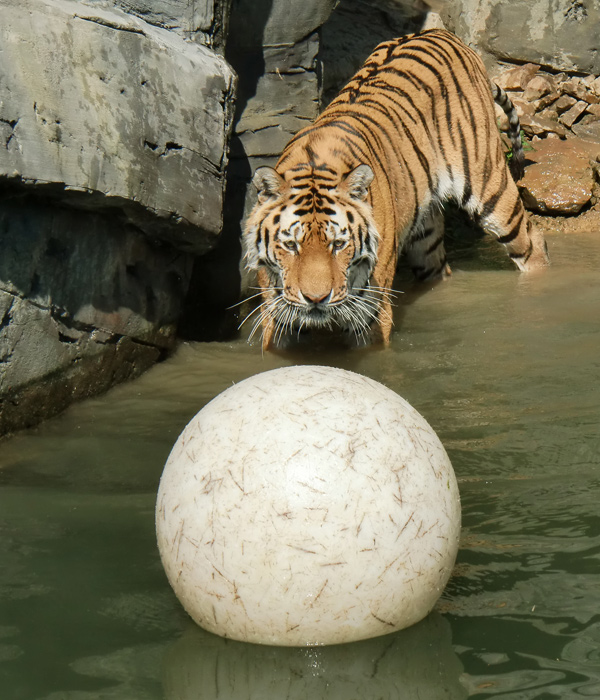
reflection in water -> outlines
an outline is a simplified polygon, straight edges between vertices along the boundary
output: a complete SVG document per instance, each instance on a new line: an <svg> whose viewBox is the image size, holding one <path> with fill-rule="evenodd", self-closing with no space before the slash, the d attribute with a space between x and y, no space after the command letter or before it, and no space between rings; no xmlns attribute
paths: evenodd
<svg viewBox="0 0 600 700"><path fill-rule="evenodd" d="M167 654L163 673L165 700L353 700L373 699L382 700L457 700L467 696L459 681L460 665L451 645L450 626L440 615L434 613L425 620L411 628L391 635L345 645L313 648L293 648L261 647L219 638L192 626Z"/></svg>
<svg viewBox="0 0 600 700"><path fill-rule="evenodd" d="M550 239L554 268L530 277L462 256L454 262L454 278L422 293L405 284L391 348L342 351L328 344L306 344L292 352L264 354L244 342L186 345L172 358L138 380L75 407L56 420L0 444L0 697L4 700L162 700L164 683L172 697L243 697L310 697L405 698L404 688L414 687L415 697L460 697L459 681L471 697L519 700L600 696L600 273L600 236ZM153 510L160 473L170 449L188 420L219 391L252 374L292 363L332 364L365 374L399 392L427 418L445 444L458 477L463 509L463 536L456 569L437 608L439 614L400 634L359 644L317 650L275 650L219 640L193 628L168 587L155 545ZM488 261L496 249L491 243L484 255Z"/></svg>

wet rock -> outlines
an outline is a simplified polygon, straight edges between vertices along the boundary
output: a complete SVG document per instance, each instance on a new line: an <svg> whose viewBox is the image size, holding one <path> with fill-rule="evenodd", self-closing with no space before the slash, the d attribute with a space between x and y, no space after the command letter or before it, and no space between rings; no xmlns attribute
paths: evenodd
<svg viewBox="0 0 600 700"><path fill-rule="evenodd" d="M71 0L1 0L0 50L2 57L0 113L3 140L0 144L0 175L5 185L39 191L45 196L87 209L121 211L123 218L151 236L167 238L188 251L203 252L215 243L222 226L222 207L234 74L223 59L207 48L187 42L171 32L147 24L116 9L85 5Z"/></svg>
<svg viewBox="0 0 600 700"><path fill-rule="evenodd" d="M554 234L558 233L567 235L588 234L600 234L600 209L594 208L575 216L553 216L531 215L532 220L536 226L545 234Z"/></svg>
<svg viewBox="0 0 600 700"><path fill-rule="evenodd" d="M568 217L563 223L563 232L567 234L573 234L600 233L600 210L596 209L592 209L576 217Z"/></svg>
<svg viewBox="0 0 600 700"><path fill-rule="evenodd" d="M594 175L590 161L600 154L600 144L589 144L573 137L566 140L545 139L535 143L534 150L527 153L527 160L531 162L527 167L524 178L519 183L523 199L527 208L543 214L576 214L590 202L594 186Z"/></svg>

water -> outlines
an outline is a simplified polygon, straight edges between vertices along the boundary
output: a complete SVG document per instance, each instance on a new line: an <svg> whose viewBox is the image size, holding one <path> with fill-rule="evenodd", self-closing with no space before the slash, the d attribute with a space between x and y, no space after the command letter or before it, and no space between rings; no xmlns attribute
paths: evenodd
<svg viewBox="0 0 600 700"><path fill-rule="evenodd" d="M553 269L526 277L505 266L486 242L456 251L453 280L419 292L405 281L391 349L342 351L334 347L303 347L292 353L266 354L240 340L232 343L184 345L174 357L135 382L77 406L44 426L0 443L0 699L5 700L172 700L369 699L416 698L436 700L499 697L512 700L600 697L600 236L550 238ZM429 420L446 446L458 477L463 505L463 534L456 570L434 613L422 623L400 633L352 645L319 649L276 649L225 641L197 629L181 610L162 572L154 537L153 510L160 472L171 446L190 417L215 394L252 373L299 362L336 365L371 376L398 391Z"/></svg>

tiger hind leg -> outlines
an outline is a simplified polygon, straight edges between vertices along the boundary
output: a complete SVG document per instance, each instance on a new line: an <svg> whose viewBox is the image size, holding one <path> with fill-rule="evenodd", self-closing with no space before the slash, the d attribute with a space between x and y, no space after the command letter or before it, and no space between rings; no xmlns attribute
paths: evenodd
<svg viewBox="0 0 600 700"><path fill-rule="evenodd" d="M478 214L479 223L485 232L493 236L498 242L504 246L510 258L521 271L530 271L550 265L547 248L543 235L531 221L528 216L521 200L516 186L512 180L508 178L508 185L504 191L489 198L488 202L480 207Z"/></svg>
<svg viewBox="0 0 600 700"><path fill-rule="evenodd" d="M452 273L447 262L444 244L444 219L443 212L431 210L426 217L421 227L411 234L405 246L404 251L409 265L416 279L420 281L426 281L446 278Z"/></svg>

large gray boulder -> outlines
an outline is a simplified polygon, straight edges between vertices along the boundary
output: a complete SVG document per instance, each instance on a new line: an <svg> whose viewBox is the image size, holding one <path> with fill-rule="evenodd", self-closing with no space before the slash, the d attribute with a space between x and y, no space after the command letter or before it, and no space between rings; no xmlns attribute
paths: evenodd
<svg viewBox="0 0 600 700"><path fill-rule="evenodd" d="M177 320L188 285L192 259L166 245L152 245L144 235L130 227L122 227L114 217L40 204L30 199L0 202L0 393L0 435L35 423L62 410L74 400L96 394L119 382L136 376L160 359L173 347Z"/></svg>
<svg viewBox="0 0 600 700"><path fill-rule="evenodd" d="M493 60L501 59L516 62L531 62L558 70L577 71L594 74L600 73L600 54L598 50L598 41L600 21L600 0L487 0L447 0L440 11L446 26L468 43L483 52L490 66Z"/></svg>
<svg viewBox="0 0 600 700"><path fill-rule="evenodd" d="M0 0L0 121L3 136L0 151L0 175L6 184L20 185L84 208L120 210L124 218L152 237L163 237L189 252L202 253L215 244L221 229L227 146L232 117L231 110L234 75L227 63L218 55L171 32L150 25L117 9L87 6L72 0Z"/></svg>

